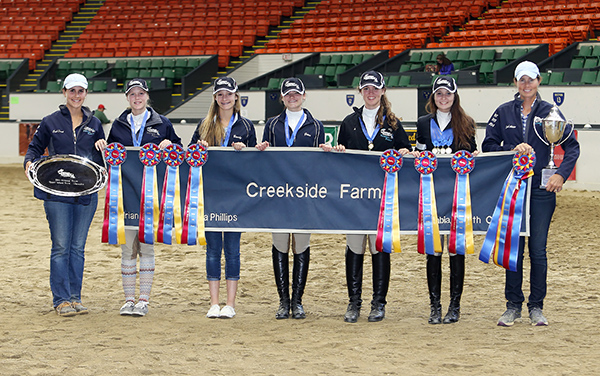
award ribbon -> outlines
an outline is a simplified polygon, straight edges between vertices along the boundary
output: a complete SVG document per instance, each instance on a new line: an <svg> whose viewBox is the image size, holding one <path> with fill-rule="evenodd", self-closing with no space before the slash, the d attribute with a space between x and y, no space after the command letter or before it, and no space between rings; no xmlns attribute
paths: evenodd
<svg viewBox="0 0 600 376"><path fill-rule="evenodd" d="M184 212L181 240L182 244L194 245L197 244L206 245L204 226L204 207L203 196L202 167L206 162L208 157L208 153L202 144L194 144L189 147L185 154L185 158L190 167L189 172Z"/></svg>
<svg viewBox="0 0 600 376"><path fill-rule="evenodd" d="M173 235L175 235L175 240L177 244L181 244L181 236L182 232L181 221L181 207L180 194L179 171L179 166L184 160L185 153L182 147L176 144L171 144L166 147L162 153L162 158L167 166L164 177L157 235L157 241L166 244L172 244ZM175 233L172 232L175 228Z"/></svg>
<svg viewBox="0 0 600 376"><path fill-rule="evenodd" d="M516 154L513 158L513 168L506 179L481 249L479 259L487 264L492 257L495 264L511 271L516 271L519 254L519 237L528 178L533 175L533 170L536 160L535 152L528 154Z"/></svg>
<svg viewBox="0 0 600 376"><path fill-rule="evenodd" d="M233 113L231 117L227 127L226 130L224 139L222 141L220 146L224 146L224 147L228 146L231 133L232 127L234 123L237 119L237 114Z"/></svg>
<svg viewBox="0 0 600 376"><path fill-rule="evenodd" d="M470 254L474 253L473 227L472 220L471 199L469 177L469 173L473 170L475 163L473 155L470 152L462 150L455 153L451 160L451 167L456 173L452 210L451 225L448 248L449 252L461 255Z"/></svg>
<svg viewBox="0 0 600 376"><path fill-rule="evenodd" d="M380 156L380 163L381 167L386 173L383 188L383 192L380 209L377 229L376 246L377 251L386 253L401 252L400 243L400 226L397 173L402 166L403 161L402 156L397 150L392 149L388 149Z"/></svg>
<svg viewBox="0 0 600 376"><path fill-rule="evenodd" d="M433 178L432 173L437 169L437 157L431 151L422 151L419 157L415 159L415 169L421 174L420 181L418 221L418 252L422 254L425 253L431 255L442 252L436 204Z"/></svg>
<svg viewBox="0 0 600 376"><path fill-rule="evenodd" d="M126 160L127 152L124 146L119 143L110 143L104 151L104 155L106 162L111 166L108 170L109 177L105 200L104 220L102 230L102 242L116 245L125 244L124 217L121 170L120 165Z"/></svg>
<svg viewBox="0 0 600 376"><path fill-rule="evenodd" d="M361 127L363 133L368 142L368 150L372 150L374 146L373 142L381 126L380 124L376 124L372 134L370 135L369 135L364 122L361 115L360 117L359 115L359 120ZM385 116L384 114L383 119L385 122Z"/></svg>
<svg viewBox="0 0 600 376"><path fill-rule="evenodd" d="M148 143L141 147L139 154L140 161L144 164L144 171L141 190L140 211L139 229L138 236L140 242L148 244L154 244L158 226L159 212L157 192L156 171L155 167L160 161L161 153L159 148L156 144Z"/></svg>

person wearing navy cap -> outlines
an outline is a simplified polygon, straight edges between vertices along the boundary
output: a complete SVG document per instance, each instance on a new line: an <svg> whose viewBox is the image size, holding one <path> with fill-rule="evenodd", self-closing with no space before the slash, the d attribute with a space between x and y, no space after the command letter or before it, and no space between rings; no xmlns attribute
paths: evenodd
<svg viewBox="0 0 600 376"><path fill-rule="evenodd" d="M213 90L213 99L207 115L198 125L189 144L199 143L207 148L215 146L232 147L236 150L240 150L246 147L254 147L256 143L256 137L254 125L250 120L241 116L241 103L236 81L231 77L219 77L214 81ZM206 269L210 295L211 306L206 316L210 318L231 318L235 316L235 302L238 284L240 277L240 232L220 232L206 231ZM227 296L226 304L222 309L219 305L219 293L221 274L221 255L223 250L225 255L225 272Z"/></svg>
<svg viewBox="0 0 600 376"><path fill-rule="evenodd" d="M335 150L342 151L347 149L383 152L388 149L396 149L403 155L409 152L411 145L401 123L392 110L392 106L387 97L384 77L379 71L367 71L361 75L358 88L365 104L359 108L353 107L353 113L345 117L340 126ZM362 287L363 265L367 244L372 255L373 285L373 296L368 321L375 322L383 320L385 316L385 308L390 276L390 254L377 251L375 245L376 235L348 234L346 238L346 250L345 255L346 277L349 299L349 303L343 320L350 323L356 323L360 315Z"/></svg>
<svg viewBox="0 0 600 376"><path fill-rule="evenodd" d="M531 324L537 326L547 326L548 322L543 313L543 304L547 289L547 257L546 250L549 228L556 204L556 193L561 191L564 183L572 172L580 153L579 144L574 134L567 129L560 141L565 154L560 166L550 178L545 188L541 188L541 173L543 168L548 165L550 157L550 146L544 143L537 134L543 135L543 129L533 121L535 117L545 118L553 108L552 104L542 100L538 90L542 80L538 66L530 61L522 61L515 69L513 81L518 91L512 100L499 106L488 122L482 146L483 152L504 151L513 151L520 154L535 152L536 160L531 180L530 209L530 233L527 241L530 261L530 293L527 305ZM520 236L519 241L519 255L517 263L517 271L506 271L505 290L506 310L498 321L498 326L512 326L521 316L522 305L525 299L522 289L525 236Z"/></svg>
<svg viewBox="0 0 600 376"><path fill-rule="evenodd" d="M475 137L476 129L476 123L471 117L467 115L461 106L456 82L451 76L438 76L433 83L432 92L426 105L427 114L418 118L415 157L421 151L428 150L436 154L452 154L460 150L465 150L477 154L477 146ZM448 310L442 321L441 310L442 252L434 255L426 255L426 269L431 311L428 323L433 324L448 324L458 322L460 315L460 302L463 290L465 266L465 255L450 253L450 302Z"/></svg>
<svg viewBox="0 0 600 376"><path fill-rule="evenodd" d="M306 98L305 87L300 79L292 77L283 80L280 91L285 110L279 115L268 119L265 124L262 141L256 147L260 150L265 150L268 146L285 147L325 147L324 140L325 136L323 124L319 120L315 119L309 111L302 106ZM288 319L291 311L293 319L302 319L306 318L302 300L307 278L310 258L310 234L300 233L289 234L273 233L272 255L275 279L280 300L280 304L276 314L276 319ZM293 268L292 295L290 301L289 288L289 260L288 251L292 244L293 258Z"/></svg>
<svg viewBox="0 0 600 376"><path fill-rule="evenodd" d="M162 149L173 143L181 145L181 140L177 135L171 122L148 105L150 99L148 86L146 80L139 78L134 78L127 83L125 93L129 106L113 123L108 138L108 143L118 142L125 146L140 147L148 143L155 143ZM154 245L150 244L139 243L138 229L125 229L126 244L121 245L122 252L121 265L122 282L126 303L120 308L120 314L124 316L144 316L149 312L148 305L155 269ZM135 300L137 267L138 255L140 260L139 265L139 298L137 304ZM140 196L136 200L140 202Z"/></svg>
<svg viewBox="0 0 600 376"><path fill-rule="evenodd" d="M33 196L44 201L44 207L50 230L52 245L50 259L50 283L53 299L53 306L59 316L71 316L88 313L88 309L81 303L81 293L85 256L85 246L88 233L97 205L97 193L76 197L63 197L44 192L36 187ZM88 81L83 75L75 73L67 76L64 81L62 92L66 99L66 104L59 106L59 110L43 118L36 131L25 155L24 162L26 173L32 163L41 158L47 148L50 155L61 154L75 154L89 159L100 165L104 164L101 151L106 148L105 135L100 121L92 115L91 109L83 105L88 93Z"/></svg>

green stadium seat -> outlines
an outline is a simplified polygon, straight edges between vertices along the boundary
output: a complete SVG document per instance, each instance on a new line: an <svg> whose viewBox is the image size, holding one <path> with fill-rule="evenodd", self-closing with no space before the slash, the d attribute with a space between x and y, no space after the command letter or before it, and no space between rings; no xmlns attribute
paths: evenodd
<svg viewBox="0 0 600 376"><path fill-rule="evenodd" d="M453 62L456 60L459 52L459 50L450 50L445 54L448 59ZM436 57L437 59L437 55L436 53Z"/></svg>
<svg viewBox="0 0 600 376"><path fill-rule="evenodd" d="M70 70L69 74L72 73L81 73L84 71L83 62L82 60L74 60L72 61L71 62Z"/></svg>
<svg viewBox="0 0 600 376"><path fill-rule="evenodd" d="M492 83L493 79L493 62L491 61L483 61L480 66L479 70L480 76L479 74L479 79L480 83L484 84L488 84Z"/></svg>
<svg viewBox="0 0 600 376"><path fill-rule="evenodd" d="M320 55L320 56L319 60L318 65L322 65L323 66L328 65L331 59L331 55Z"/></svg>
<svg viewBox="0 0 600 376"><path fill-rule="evenodd" d="M129 69L139 69L139 67L140 61L137 59L128 59L130 60L126 60L126 68Z"/></svg>
<svg viewBox="0 0 600 376"><path fill-rule="evenodd" d="M415 62L419 62L421 61L421 57L422 53L420 52L413 52L410 56L409 62L413 63Z"/></svg>
<svg viewBox="0 0 600 376"><path fill-rule="evenodd" d="M399 72L405 72L410 70L411 68L411 64L405 63L400 66Z"/></svg>
<svg viewBox="0 0 600 376"><path fill-rule="evenodd" d="M10 63L5 61L0 61L0 80L5 80L8 78L10 70Z"/></svg>
<svg viewBox="0 0 600 376"><path fill-rule="evenodd" d="M95 80L93 81L92 82L92 89L90 89L94 92L106 92L107 90L107 81L105 80Z"/></svg>
<svg viewBox="0 0 600 376"><path fill-rule="evenodd" d="M503 49L499 58L497 59L500 60L501 60L505 62L508 62L514 59L515 49L513 48L506 48L504 49Z"/></svg>
<svg viewBox="0 0 600 376"><path fill-rule="evenodd" d="M102 71L107 69L108 67L108 62L105 60L96 60L95 63L95 69L98 71Z"/></svg>
<svg viewBox="0 0 600 376"><path fill-rule="evenodd" d="M134 78L138 78L139 76L139 69L127 69L125 73L125 77L123 77L127 80L130 80Z"/></svg>
<svg viewBox="0 0 600 376"><path fill-rule="evenodd" d="M151 69L152 59L141 59L139 63L139 68L142 69Z"/></svg>
<svg viewBox="0 0 600 376"><path fill-rule="evenodd" d="M151 70L149 69L140 69L138 74L140 75L137 77L144 78L149 78L151 74Z"/></svg>
<svg viewBox="0 0 600 376"><path fill-rule="evenodd" d="M362 54L354 54L352 60L351 64L353 65L357 65L361 63L362 63L364 55Z"/></svg>
<svg viewBox="0 0 600 376"><path fill-rule="evenodd" d="M456 61L460 62L469 61L471 51L468 49L463 49L465 50L460 50L455 60Z"/></svg>
<svg viewBox="0 0 600 376"><path fill-rule="evenodd" d="M513 56L513 60L520 58L528 53L528 49L526 48L518 48L520 49L515 49L515 52Z"/></svg>
<svg viewBox="0 0 600 376"><path fill-rule="evenodd" d="M56 93L61 92L62 88L62 81L50 81L47 83L46 90L49 92Z"/></svg>
<svg viewBox="0 0 600 376"><path fill-rule="evenodd" d="M426 51L422 52L420 61L423 63L427 63L431 62L436 59L435 58L433 55L434 54L430 51Z"/></svg>
<svg viewBox="0 0 600 376"><path fill-rule="evenodd" d="M581 46L578 52L578 56L584 57L588 57L592 55L592 51L593 47L590 45L583 45L585 46Z"/></svg>
<svg viewBox="0 0 600 376"><path fill-rule="evenodd" d="M586 58L583 68L587 69L596 67L597 65L598 67L598 58L596 57L588 57L590 58Z"/></svg>
<svg viewBox="0 0 600 376"><path fill-rule="evenodd" d="M355 55L351 54L343 54L341 60L341 64L348 65L352 65L353 56Z"/></svg>
<svg viewBox="0 0 600 376"><path fill-rule="evenodd" d="M175 68L175 59L173 58L165 58L163 62L163 68L171 68L171 69Z"/></svg>
<svg viewBox="0 0 600 376"><path fill-rule="evenodd" d="M479 64L479 63L482 59L483 50L479 49L474 49L476 50L472 50L469 56L469 61L471 65L474 65Z"/></svg>
<svg viewBox="0 0 600 376"><path fill-rule="evenodd" d="M592 52L591 56L600 57L600 45L597 45L593 46Z"/></svg>
<svg viewBox="0 0 600 376"><path fill-rule="evenodd" d="M496 52L496 50L494 49L484 49L483 51L482 49L481 61L491 61L495 60Z"/></svg>
<svg viewBox="0 0 600 376"><path fill-rule="evenodd" d="M410 85L411 77L412 76L404 75L400 77L398 85L401 87L407 87Z"/></svg>
<svg viewBox="0 0 600 376"><path fill-rule="evenodd" d="M303 73L306 75L311 75L315 74L315 67L313 66L306 66Z"/></svg>
<svg viewBox="0 0 600 376"><path fill-rule="evenodd" d="M337 54L339 55L333 55L332 54L331 59L328 65L335 65L340 64L342 59L342 55L341 55Z"/></svg>
<svg viewBox="0 0 600 376"><path fill-rule="evenodd" d="M560 85L564 84L563 81L564 72L551 72L549 80L548 85Z"/></svg>
<svg viewBox="0 0 600 376"><path fill-rule="evenodd" d="M570 68L573 69L579 69L583 68L584 63L584 59L575 57L571 62L570 64Z"/></svg>
<svg viewBox="0 0 600 376"><path fill-rule="evenodd" d="M597 71L585 71L582 73L581 82L584 84L594 84L596 80L597 76Z"/></svg>
<svg viewBox="0 0 600 376"><path fill-rule="evenodd" d="M273 90L278 89L280 88L282 79L280 78L270 78L267 85L266 89L269 90Z"/></svg>
<svg viewBox="0 0 600 376"><path fill-rule="evenodd" d="M56 77L59 78L65 78L69 73L71 68L71 64L70 61L64 60L59 60L56 72Z"/></svg>
<svg viewBox="0 0 600 376"><path fill-rule="evenodd" d="M315 70L314 74L319 75L323 75L325 74L326 66L323 65L319 65L315 67Z"/></svg>
<svg viewBox="0 0 600 376"><path fill-rule="evenodd" d="M540 76L542 80L541 83L543 85L548 85L550 76L551 75L547 72L540 72Z"/></svg>
<svg viewBox="0 0 600 376"><path fill-rule="evenodd" d="M164 60L162 59L152 59L151 62L150 68L153 69L162 69L164 65Z"/></svg>
<svg viewBox="0 0 600 376"><path fill-rule="evenodd" d="M388 87L395 87L399 86L399 84L400 76L396 76L391 76L388 81L387 84Z"/></svg>

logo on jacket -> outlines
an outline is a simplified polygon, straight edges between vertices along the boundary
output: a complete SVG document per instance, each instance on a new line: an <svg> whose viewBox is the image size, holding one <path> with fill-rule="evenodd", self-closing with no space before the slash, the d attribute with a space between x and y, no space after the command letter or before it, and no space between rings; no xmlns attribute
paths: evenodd
<svg viewBox="0 0 600 376"><path fill-rule="evenodd" d="M160 137L160 133L157 129L151 128L146 128L146 133L156 137Z"/></svg>
<svg viewBox="0 0 600 376"><path fill-rule="evenodd" d="M563 92L554 92L553 95L553 99L557 106L559 106L563 104L565 99L565 93Z"/></svg>
<svg viewBox="0 0 600 376"><path fill-rule="evenodd" d="M83 129L83 132L89 135L92 135L96 133L97 132L93 129L87 126L86 125Z"/></svg>
<svg viewBox="0 0 600 376"><path fill-rule="evenodd" d="M60 176L64 178L68 178L75 179L75 175L72 173L64 170L64 169L60 169L57 171Z"/></svg>
<svg viewBox="0 0 600 376"><path fill-rule="evenodd" d="M248 103L248 101L249 97L247 96L241 96L240 99L241 104L244 108Z"/></svg>
<svg viewBox="0 0 600 376"><path fill-rule="evenodd" d="M52 130L52 133L64 133L64 131L60 129L56 129Z"/></svg>
<svg viewBox="0 0 600 376"><path fill-rule="evenodd" d="M346 97L346 103L349 105L347 106L352 106L354 104L355 96L354 94L347 94Z"/></svg>
<svg viewBox="0 0 600 376"><path fill-rule="evenodd" d="M508 124L505 126L505 129L515 129L517 128L516 125Z"/></svg>
<svg viewBox="0 0 600 376"><path fill-rule="evenodd" d="M385 141L389 141L393 140L393 133L388 129L383 129L381 130L380 131L380 136L387 140Z"/></svg>

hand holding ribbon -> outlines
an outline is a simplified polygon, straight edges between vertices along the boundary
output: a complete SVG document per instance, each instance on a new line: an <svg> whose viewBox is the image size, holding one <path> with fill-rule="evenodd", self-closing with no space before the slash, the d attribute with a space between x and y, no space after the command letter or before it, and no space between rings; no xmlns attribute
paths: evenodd
<svg viewBox="0 0 600 376"><path fill-rule="evenodd" d="M455 153L451 160L451 167L456 173L452 210L451 225L448 248L449 252L461 255L470 254L474 254L474 246L470 188L469 177L469 173L473 170L475 163L474 157L470 152L462 150Z"/></svg>
<svg viewBox="0 0 600 376"><path fill-rule="evenodd" d="M436 155L429 151L423 151L415 160L415 169L421 174L420 181L418 221L418 252L422 254L435 255L433 254L442 252L440 236L433 178L432 174L437 168L437 159Z"/></svg>
<svg viewBox="0 0 600 376"><path fill-rule="evenodd" d="M513 158L513 168L506 179L498 201L480 253L479 259L487 264L492 257L495 264L511 271L516 271L519 254L519 240L521 223L523 215L525 198L527 187L527 179L533 175L533 170L536 160L535 151L523 154L517 153Z"/></svg>
<svg viewBox="0 0 600 376"><path fill-rule="evenodd" d="M109 176L105 199L105 203L104 218L102 230L102 242L116 245L125 244L124 217L121 169L120 167L125 161L127 156L127 152L124 146L119 143L111 143L104 151L104 157L109 166L108 172Z"/></svg>
<svg viewBox="0 0 600 376"><path fill-rule="evenodd" d="M181 241L183 244L193 245L197 244L206 245L204 226L204 214L202 172L202 167L206 162L208 158L208 153L205 147L200 144L194 144L189 147L185 154L186 162L190 165L187 188L185 203Z"/></svg>
<svg viewBox="0 0 600 376"><path fill-rule="evenodd" d="M393 149L388 149L382 155L380 159L381 168L385 171L386 175L384 183L377 230L376 245L377 251L386 253L401 252L400 243L400 227L397 173L402 166L403 161L401 153Z"/></svg>

